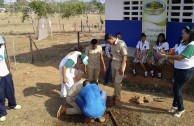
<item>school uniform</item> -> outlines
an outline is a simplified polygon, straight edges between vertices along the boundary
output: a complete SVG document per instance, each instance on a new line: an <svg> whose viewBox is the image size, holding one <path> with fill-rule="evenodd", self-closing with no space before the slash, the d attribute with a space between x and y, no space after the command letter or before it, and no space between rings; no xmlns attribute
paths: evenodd
<svg viewBox="0 0 194 126"><path fill-rule="evenodd" d="M72 52L69 54L64 58L62 60L60 63L59 68L59 70L62 82L61 87L61 91L60 96L61 98L65 98L67 95L68 90L69 90L74 83L74 80L76 72L78 72L78 70L73 67L76 65L78 56L81 55L81 52L77 51L73 51L75 52ZM64 66L66 67L66 83L63 83L63 75L62 71Z"/></svg>
<svg viewBox="0 0 194 126"><path fill-rule="evenodd" d="M159 45L154 45L153 49L156 50L155 56L158 57L159 57L160 53L161 50L168 51L169 50L169 46L168 42L163 42L165 43L159 43ZM154 54L152 57L152 64L154 65L158 65L156 64L161 65L163 65L165 63L166 59L164 58L160 58L156 61L154 57Z"/></svg>
<svg viewBox="0 0 194 126"><path fill-rule="evenodd" d="M194 41L193 41L187 45L181 43L175 50L175 55L183 55L185 58L181 60L174 60L174 79L173 90L174 98L173 103L173 107L177 107L179 111L183 111L184 109L182 91L185 84L188 81L193 78L194 72Z"/></svg>
<svg viewBox="0 0 194 126"><path fill-rule="evenodd" d="M10 73L7 67L5 59L5 47L3 44L0 49L0 117L8 115L7 114L5 104L5 100L7 97L8 101L8 107L13 109L17 105L16 102L15 96L14 85L11 74Z"/></svg>
<svg viewBox="0 0 194 126"><path fill-rule="evenodd" d="M94 81L98 82L99 76L101 65L101 61L100 59L102 54L103 54L102 48L99 44L96 49L92 49L92 46L91 45L86 48L86 53L88 56L89 57L88 62L87 68L88 70L88 80L90 81Z"/></svg>
<svg viewBox="0 0 194 126"><path fill-rule="evenodd" d="M122 82L124 74L120 75L119 70L121 66L123 58L123 56L127 56L127 48L126 44L122 40L116 39L115 43L112 45L111 45L112 61L112 77L114 84L114 95L117 99L121 99L121 94ZM125 72L126 65L126 63L123 69L124 69Z"/></svg>
<svg viewBox="0 0 194 126"><path fill-rule="evenodd" d="M145 42L139 41L136 46L136 50L137 48L139 50L139 54L135 56L134 62L137 63L146 63L147 61L147 54L146 53L148 49L149 51L150 47L149 43L150 42L146 41Z"/></svg>

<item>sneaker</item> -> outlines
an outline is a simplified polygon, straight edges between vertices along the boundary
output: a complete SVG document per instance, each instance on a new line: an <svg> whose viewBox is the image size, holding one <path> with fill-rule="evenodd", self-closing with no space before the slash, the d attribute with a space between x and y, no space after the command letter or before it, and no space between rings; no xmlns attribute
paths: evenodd
<svg viewBox="0 0 194 126"><path fill-rule="evenodd" d="M62 115L66 114L67 109L62 105L61 105L58 110L57 114L57 118L58 118Z"/></svg>
<svg viewBox="0 0 194 126"><path fill-rule="evenodd" d="M103 117L99 118L96 120L101 123L105 122L107 120Z"/></svg>
<svg viewBox="0 0 194 126"><path fill-rule="evenodd" d="M13 108L16 110L18 110L22 108L21 105L17 105Z"/></svg>
<svg viewBox="0 0 194 126"><path fill-rule="evenodd" d="M170 113L175 113L178 109L178 107L173 107L169 110L167 111Z"/></svg>
<svg viewBox="0 0 194 126"><path fill-rule="evenodd" d="M180 118L178 117L182 117L180 116L186 111L184 110L182 111L177 111L174 115L174 116Z"/></svg>
<svg viewBox="0 0 194 126"><path fill-rule="evenodd" d="M92 118L86 118L84 121L84 123L88 124L93 122L96 121Z"/></svg>
<svg viewBox="0 0 194 126"><path fill-rule="evenodd" d="M8 106L7 109L13 109L18 110L22 108L21 105L17 105L13 108Z"/></svg>
<svg viewBox="0 0 194 126"><path fill-rule="evenodd" d="M134 68L133 72L133 75L136 76L136 70Z"/></svg>
<svg viewBox="0 0 194 126"><path fill-rule="evenodd" d="M151 71L151 77L154 78L155 77L154 72L155 71Z"/></svg>
<svg viewBox="0 0 194 126"><path fill-rule="evenodd" d="M144 77L148 77L148 73L147 70L144 74Z"/></svg>
<svg viewBox="0 0 194 126"><path fill-rule="evenodd" d="M1 117L0 118L0 122L3 122L7 119L5 118L7 117L3 116Z"/></svg>
<svg viewBox="0 0 194 126"><path fill-rule="evenodd" d="M158 73L158 79L162 79L162 74L160 73Z"/></svg>

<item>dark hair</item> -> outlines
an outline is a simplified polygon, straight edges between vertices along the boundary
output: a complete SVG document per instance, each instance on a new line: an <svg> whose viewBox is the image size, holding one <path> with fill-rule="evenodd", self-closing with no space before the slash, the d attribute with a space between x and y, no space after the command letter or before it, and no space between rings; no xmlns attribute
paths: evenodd
<svg viewBox="0 0 194 126"><path fill-rule="evenodd" d="M145 33L142 33L141 35L141 39L143 37L147 38L146 37Z"/></svg>
<svg viewBox="0 0 194 126"><path fill-rule="evenodd" d="M90 82L90 84L94 84L98 85L98 82L97 82L93 80L93 81Z"/></svg>
<svg viewBox="0 0 194 126"><path fill-rule="evenodd" d="M3 44L0 44L0 48L1 48Z"/></svg>
<svg viewBox="0 0 194 126"><path fill-rule="evenodd" d="M163 39L162 43L166 42L165 34L164 33L160 33L157 38L156 45L159 46L159 37L163 37Z"/></svg>
<svg viewBox="0 0 194 126"><path fill-rule="evenodd" d="M194 41L194 28L192 28L190 32L189 42L190 42Z"/></svg>
<svg viewBox="0 0 194 126"><path fill-rule="evenodd" d="M96 45L98 42L98 40L96 39L92 39L91 42L92 45Z"/></svg>
<svg viewBox="0 0 194 126"><path fill-rule="evenodd" d="M121 35L122 35L119 31L118 33L117 31L116 36Z"/></svg>
<svg viewBox="0 0 194 126"><path fill-rule="evenodd" d="M192 26L185 26L185 28L184 26L182 30L185 30L186 33L190 33L191 29L192 31Z"/></svg>
<svg viewBox="0 0 194 126"><path fill-rule="evenodd" d="M106 41L114 37L114 36L110 34L106 34L105 37L105 41Z"/></svg>
<svg viewBox="0 0 194 126"><path fill-rule="evenodd" d="M90 80L85 80L83 83L83 87L87 86L85 85L91 82L88 81Z"/></svg>
<svg viewBox="0 0 194 126"><path fill-rule="evenodd" d="M74 47L74 51L77 51L84 52L84 48L81 46L77 47Z"/></svg>

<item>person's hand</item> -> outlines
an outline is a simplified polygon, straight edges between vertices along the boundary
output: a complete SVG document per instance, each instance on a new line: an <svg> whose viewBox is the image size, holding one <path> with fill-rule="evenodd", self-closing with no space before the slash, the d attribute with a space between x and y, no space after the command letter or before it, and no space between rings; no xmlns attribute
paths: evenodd
<svg viewBox="0 0 194 126"><path fill-rule="evenodd" d="M87 68L84 68L84 73L88 74L86 73L88 73Z"/></svg>
<svg viewBox="0 0 194 126"><path fill-rule="evenodd" d="M104 65L103 70L105 73L106 71L106 67Z"/></svg>
<svg viewBox="0 0 194 126"><path fill-rule="evenodd" d="M167 55L163 53L160 53L159 56L161 58L165 57Z"/></svg>
<svg viewBox="0 0 194 126"><path fill-rule="evenodd" d="M119 73L121 75L125 74L124 73L124 69L121 67L120 66Z"/></svg>
<svg viewBox="0 0 194 126"><path fill-rule="evenodd" d="M63 82L65 85L67 81L66 80L64 76Z"/></svg>

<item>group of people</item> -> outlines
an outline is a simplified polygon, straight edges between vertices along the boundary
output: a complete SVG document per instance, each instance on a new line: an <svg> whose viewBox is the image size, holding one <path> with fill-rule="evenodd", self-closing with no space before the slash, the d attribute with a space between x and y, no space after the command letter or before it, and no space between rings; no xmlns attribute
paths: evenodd
<svg viewBox="0 0 194 126"><path fill-rule="evenodd" d="M106 54L109 59L108 67L106 67L104 59L102 46L98 45L98 40L96 39L91 40L91 45L85 48L80 47L75 51L71 52L66 56L62 60L59 65L59 69L61 77L61 91L60 96L64 101L72 107L68 108L64 105L60 106L57 113L57 118L65 114L70 115L79 114L83 114L87 117L84 122L89 123L95 121L103 122L106 120L103 116L106 110L107 102L107 95L106 91L100 89L98 85L99 74L101 70L101 65L105 75L105 79L104 84L107 85L109 81L111 74L112 76L112 81L114 85L114 94L111 99L115 105L121 105L121 96L122 82L127 62L127 48L126 44L122 39L120 32L115 36L108 34L105 35L106 46L105 50ZM184 86L186 82L192 78L194 74L194 30L191 26L187 26L182 29L182 38L180 43L174 48L169 52L169 45L166 41L164 33L159 34L156 43L153 48L154 49L150 49L149 41L146 41L146 35L142 33L141 40L137 44L136 48L136 52L134 57L133 74L136 75L136 63L140 63L144 71L144 76L147 77L149 72L144 64L148 64L149 70L152 77L154 77L156 73L154 69L155 67L157 68L158 78L162 78L162 67L165 62L168 61L174 65L174 76L173 91L174 97L172 107L168 112L173 113L175 117L179 117L186 111L183 104L183 100L182 91ZM21 109L21 106L16 103L13 80L10 72L6 64L6 56L5 43L4 39L0 35L0 121L6 121L6 114L5 99L8 98L8 109ZM86 80L82 78L82 77L85 72L88 76L88 79Z"/></svg>
<svg viewBox="0 0 194 126"><path fill-rule="evenodd" d="M71 55L76 54L76 51L66 55L70 58L65 57L62 61L66 58L67 62L62 64L62 68L67 70L70 69L75 69L75 74L71 77L76 77L76 71L83 71L79 76L78 80L74 82L73 86L66 89L67 90L65 95L62 97L66 98L66 102L72 106L72 108L66 108L63 104L59 109L57 115L58 117L64 114L79 114L83 113L87 117L85 121L88 123L93 121L96 119L101 122L105 121L103 115L106 109L106 91L101 91L98 86L98 80L101 67L105 73L106 71L104 85L108 85L111 73L112 75L112 81L114 84L114 94L111 100L113 100L115 105L121 105L121 97L122 81L124 74L126 66L127 60L127 48L126 44L122 39L121 33L117 33L116 36L110 34L106 34L105 37L106 45L105 49L105 53L109 59L108 67L106 67L103 56L103 51L102 47L98 44L98 40L94 39L91 41L91 45L85 49L82 49L76 57L77 57L80 64L70 63L75 65L70 67L68 61L71 60ZM152 77L155 77L157 71L157 76L160 80L162 77L162 68L164 64L168 61L174 65L174 81L173 88L174 98L172 108L168 111L175 114L173 116L180 117L185 110L183 105L182 90L185 83L193 77L194 71L194 29L190 26L185 26L182 31L182 38L180 43L174 48L170 50L168 42L166 41L165 34L161 33L159 34L156 42L152 49L150 49L150 43L146 40L146 36L144 33L141 35L141 39L137 44L133 62L133 75L136 75L136 64L140 63L144 71L144 77L148 77L149 72ZM81 77L84 73L88 73L88 80L82 80ZM62 79L65 78L64 74L65 70L60 74L62 74ZM63 89L62 87L60 92L64 92ZM87 57L85 61L84 60L85 57ZM72 109L75 112L71 112ZM147 64L147 67L144 65ZM68 82L65 83L68 85Z"/></svg>
<svg viewBox="0 0 194 126"><path fill-rule="evenodd" d="M59 66L59 69L61 76L62 81L60 97L65 100L68 104L72 106L72 108L67 108L63 105L60 106L56 116L59 117L64 114L79 114L83 113L87 117L85 121L87 123L92 122L96 120L104 123L105 119L103 115L106 109L106 102L107 96L106 91L101 90L98 86L98 81L101 68L101 63L104 73L105 73L107 69L105 65L103 54L103 49L98 43L98 39L91 40L91 45L85 48L79 47L78 51L73 51L63 58ZM112 61L112 69L111 67L112 75L112 79L114 82L114 97L111 99L114 100L115 105L120 105L122 81L124 73L126 67L127 53L127 47L125 42L109 34L105 35L105 40L111 45L111 50L110 57ZM88 76L88 80L82 80L81 77L85 72Z"/></svg>

